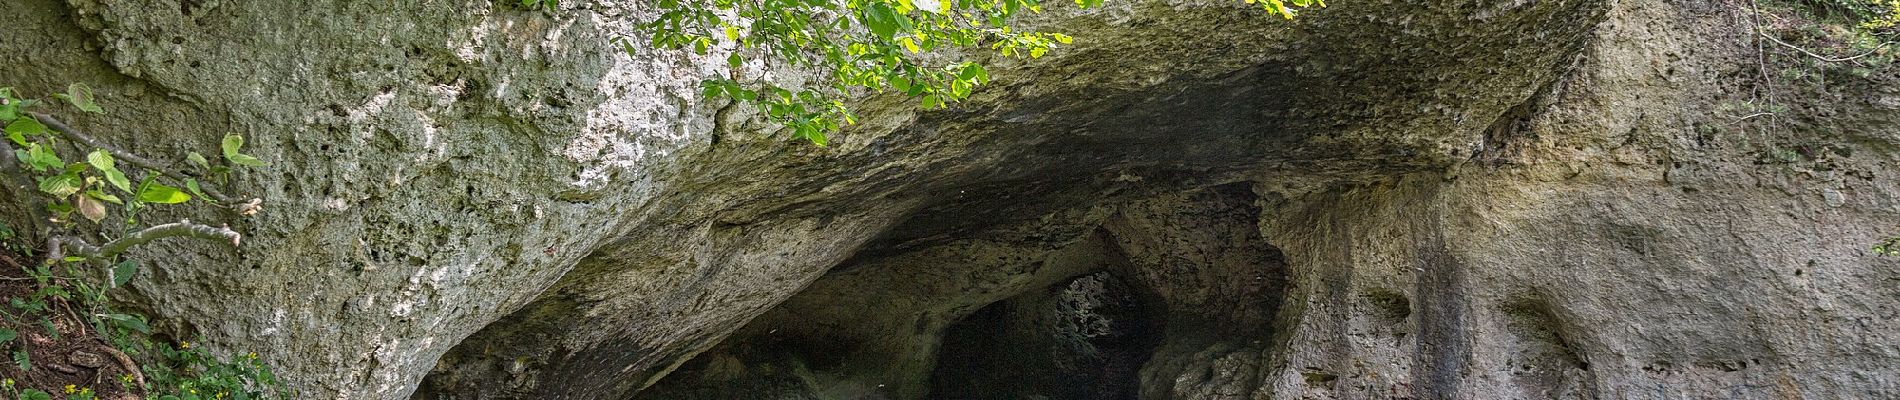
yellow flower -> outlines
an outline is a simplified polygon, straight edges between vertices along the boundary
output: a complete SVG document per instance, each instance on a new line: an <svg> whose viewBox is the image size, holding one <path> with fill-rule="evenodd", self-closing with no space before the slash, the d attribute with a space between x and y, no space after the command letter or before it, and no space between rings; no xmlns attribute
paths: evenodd
<svg viewBox="0 0 1900 400"><path fill-rule="evenodd" d="M247 354L247 358L253 360L257 360L258 356L256 352L251 352Z"/></svg>
<svg viewBox="0 0 1900 400"><path fill-rule="evenodd" d="M126 383L131 383L135 380L134 379L133 375L129 374L126 374L121 377L122 381Z"/></svg>
<svg viewBox="0 0 1900 400"><path fill-rule="evenodd" d="M64 387L64 392L69 394L76 393L77 391L76 386L72 384L69 384Z"/></svg>
<svg viewBox="0 0 1900 400"><path fill-rule="evenodd" d="M185 342L181 342L180 347L182 349L189 349L191 346L190 342L186 341Z"/></svg>

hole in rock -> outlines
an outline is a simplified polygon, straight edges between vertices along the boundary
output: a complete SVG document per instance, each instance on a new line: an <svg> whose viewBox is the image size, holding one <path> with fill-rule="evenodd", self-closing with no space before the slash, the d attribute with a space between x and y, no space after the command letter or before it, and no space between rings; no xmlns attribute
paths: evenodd
<svg viewBox="0 0 1900 400"><path fill-rule="evenodd" d="M1156 309L1129 285L1108 272L1095 272L1041 291L1035 291L988 306L947 328L932 377L931 399L980 399L1027 398L1090 400L1137 399L1140 367L1151 355L1162 331Z"/></svg>
<svg viewBox="0 0 1900 400"><path fill-rule="evenodd" d="M1224 354L1260 354L1264 362L1284 334L1275 323L1291 281L1285 254L1260 235L1261 208L1250 184L1241 183L1123 200L1108 206L1100 218L1077 218L1071 213L1026 207L1024 212L986 215L989 224L950 217L973 215L967 207L946 207L941 215L928 211L896 226L796 294L641 390L635 399L801 398L830 399L1004 399L1107 400L1169 397L1181 380L1205 373L1188 366L1206 365L1209 348ZM1410 299L1390 290L1367 297L1377 313L1398 325L1410 312ZM1035 218L990 218L1032 214Z"/></svg>

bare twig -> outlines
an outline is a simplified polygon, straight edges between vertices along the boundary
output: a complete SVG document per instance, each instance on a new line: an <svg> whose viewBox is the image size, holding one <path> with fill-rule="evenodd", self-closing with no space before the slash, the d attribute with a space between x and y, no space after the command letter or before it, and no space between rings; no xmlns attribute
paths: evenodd
<svg viewBox="0 0 1900 400"><path fill-rule="evenodd" d="M179 222L153 226L99 246L94 246L80 238L68 237L49 239L49 259L56 262L61 259L62 246L70 246L73 253L91 259L108 259L122 253L132 247L159 239L171 237L187 237L227 242L234 247L240 245L242 235L224 226L215 227L192 223L186 219Z"/></svg>
<svg viewBox="0 0 1900 400"><path fill-rule="evenodd" d="M1762 85L1765 96L1769 103L1773 104L1774 95L1773 80L1769 73L1766 60L1767 58L1764 41L1755 40L1756 60L1759 74L1762 80ZM1762 13L1760 9L1758 0L1750 0L1752 14L1753 30L1759 34L1765 31L1762 20Z"/></svg>
<svg viewBox="0 0 1900 400"><path fill-rule="evenodd" d="M151 170L172 178L182 180L200 178L205 176L190 174L168 168L163 164L105 144L49 115L36 112L27 112L27 114L41 123L71 139L85 144L90 147L110 151L115 159L124 161L133 165ZM248 201L226 196L210 187L201 184L199 188L204 194L221 203L233 204L248 203Z"/></svg>
<svg viewBox="0 0 1900 400"><path fill-rule="evenodd" d="M190 237L211 240L227 241L234 247L241 244L241 235L225 226L214 227L192 223L186 219L179 222L154 226L134 233L123 238L109 242L102 246L93 257L106 258L118 255L131 247L149 242L158 239L170 237Z"/></svg>
<svg viewBox="0 0 1900 400"><path fill-rule="evenodd" d="M46 257L49 262L44 265L55 265L64 259L64 245L65 240L60 237L47 235L47 248ZM90 245L81 241L75 245L82 245L90 247Z"/></svg>
<svg viewBox="0 0 1900 400"><path fill-rule="evenodd" d="M1750 119L1766 116L1774 116L1777 114L1770 112L1759 112L1740 117L1736 119L1733 123L1739 123L1744 122Z"/></svg>
<svg viewBox="0 0 1900 400"><path fill-rule="evenodd" d="M141 390L146 387L145 380L136 363L128 356L110 343L107 343L103 337L97 337L96 339L105 346L101 347L119 363L134 379L137 388Z"/></svg>
<svg viewBox="0 0 1900 400"><path fill-rule="evenodd" d="M53 130L62 134L70 139L83 143L90 147L108 150L112 153L115 159L122 160L130 164L159 172L164 175L179 179L191 177L181 172L172 170L159 163L105 144L49 115L36 112L27 112L27 114Z"/></svg>
<svg viewBox="0 0 1900 400"><path fill-rule="evenodd" d="M1849 57L1839 58L1829 57L1815 53L1801 47L1786 42L1764 32L1758 31L1758 35L1774 43L1800 52L1814 58L1828 62L1841 62L1850 61L1865 57L1876 53L1886 46L1895 43L1890 41L1878 45L1873 49L1861 54Z"/></svg>

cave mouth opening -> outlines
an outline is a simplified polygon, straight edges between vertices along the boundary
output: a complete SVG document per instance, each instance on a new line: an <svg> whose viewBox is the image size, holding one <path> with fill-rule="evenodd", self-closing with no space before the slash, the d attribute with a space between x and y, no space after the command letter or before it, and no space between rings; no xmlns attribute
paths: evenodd
<svg viewBox="0 0 1900 400"><path fill-rule="evenodd" d="M984 307L946 328L935 365L930 374L930 399L982 399L1131 400L1139 398L1139 370L1161 342L1165 311L1150 297L1111 272L1103 271L1077 277L1039 290L1033 290Z"/></svg>
<svg viewBox="0 0 1900 400"><path fill-rule="evenodd" d="M1292 277L1284 253L1262 236L1262 202L1249 182L1134 198L975 231L934 229L942 219L924 218L920 228L893 228L893 232L933 232L866 246L805 288L670 371L635 398L676 399L1015 399L1080 400L1166 398L1177 394L1176 379L1199 373L1203 350L1217 347L1269 353Z"/></svg>

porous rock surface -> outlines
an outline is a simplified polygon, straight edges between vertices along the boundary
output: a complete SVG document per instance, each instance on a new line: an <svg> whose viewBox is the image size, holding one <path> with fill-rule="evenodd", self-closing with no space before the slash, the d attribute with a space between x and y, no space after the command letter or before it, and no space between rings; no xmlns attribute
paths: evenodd
<svg viewBox="0 0 1900 400"><path fill-rule="evenodd" d="M1042 372L1091 383L1059 395L1093 398L1864 398L1900 390L1900 263L1866 249L1900 226L1893 151L1900 138L1900 76L1892 71L1780 86L1790 116L1774 130L1720 111L1762 81L1744 7L1720 1L1501 0L1341 1L1288 22L1224 1L1119 2L1093 11L1053 11L1033 23L1078 36L1078 43L1036 62L996 60L997 84L951 110L920 112L904 100L872 96L857 102L865 119L826 148L792 143L743 109L697 96L697 79L723 71L723 58L641 48L634 57L606 44L651 10L643 2L566 2L552 14L483 1L357 2L6 0L12 24L0 39L0 83L40 94L80 81L98 88L109 114L72 116L74 125L154 159L210 151L224 132L241 132L270 167L241 171L223 191L266 198L265 213L247 219L208 209L172 209L146 218L228 222L248 236L239 250L183 241L138 249L148 268L122 301L160 318L167 333L203 337L221 351L258 351L302 398L1003 398L1049 394ZM1112 282L1087 285L1120 305L1075 307L1078 276ZM1762 163L1764 149L1805 148L1787 162ZM975 371L997 359L1025 361L1021 371ZM1093 335L1075 329L1075 318L1103 322ZM742 73L801 77L755 64Z"/></svg>

